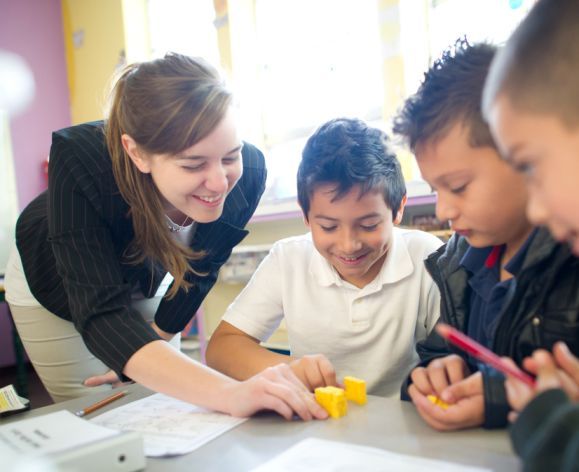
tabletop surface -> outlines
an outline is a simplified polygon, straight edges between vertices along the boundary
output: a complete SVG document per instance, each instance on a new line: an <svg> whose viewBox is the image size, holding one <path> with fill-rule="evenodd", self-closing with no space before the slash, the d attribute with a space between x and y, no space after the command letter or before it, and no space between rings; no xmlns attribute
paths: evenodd
<svg viewBox="0 0 579 472"><path fill-rule="evenodd" d="M494 471L511 471L520 469L519 461L513 453L506 430L488 431L481 429L442 433L434 430L424 423L410 403L369 395L367 406L359 406L349 402L349 411L345 417L323 421L287 421L273 414L265 414L252 418L189 454L168 458L147 458L147 471L179 471L184 470L239 471L250 470L272 458L303 439L311 437L374 447L398 453L468 465L488 468ZM73 400L29 411L0 420L1 424L63 409L74 412L108 395L103 393ZM91 418L106 411L146 396L153 393L138 385L130 385L127 389L130 394L86 417Z"/></svg>

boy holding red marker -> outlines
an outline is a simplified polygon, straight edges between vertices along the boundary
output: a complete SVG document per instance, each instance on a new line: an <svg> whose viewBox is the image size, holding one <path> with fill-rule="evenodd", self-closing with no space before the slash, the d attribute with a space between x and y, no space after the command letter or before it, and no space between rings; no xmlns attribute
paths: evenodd
<svg viewBox="0 0 579 472"><path fill-rule="evenodd" d="M576 78L579 71L579 2L575 0L539 0L494 60L485 85L483 99L483 112L504 159L525 177L530 197L527 207L528 216L535 224L548 226L555 239L568 243L575 255L579 257L579 194L576 189L579 173L579 83ZM510 376L505 384L510 405L515 410L509 418L516 421L511 429L514 449L524 459L524 471L560 470L565 471L579 471L579 359L573 355L565 343L555 343L551 353L538 349L522 365L537 376L535 389ZM579 338L579 324L576 320L564 325L564 330L558 333L559 337L569 336L577 342ZM569 290L569 296L579 291L576 285ZM558 314L564 318L565 311Z"/></svg>

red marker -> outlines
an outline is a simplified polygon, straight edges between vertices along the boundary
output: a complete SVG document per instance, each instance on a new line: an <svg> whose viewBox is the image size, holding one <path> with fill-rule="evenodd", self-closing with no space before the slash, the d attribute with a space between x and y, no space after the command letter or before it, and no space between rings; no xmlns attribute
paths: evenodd
<svg viewBox="0 0 579 472"><path fill-rule="evenodd" d="M518 368L510 365L494 353L463 333L452 327L444 323L438 323L435 328L439 335L461 349L470 354L474 357L483 362L490 365L504 374L513 376L530 386L535 388L535 382L533 378Z"/></svg>

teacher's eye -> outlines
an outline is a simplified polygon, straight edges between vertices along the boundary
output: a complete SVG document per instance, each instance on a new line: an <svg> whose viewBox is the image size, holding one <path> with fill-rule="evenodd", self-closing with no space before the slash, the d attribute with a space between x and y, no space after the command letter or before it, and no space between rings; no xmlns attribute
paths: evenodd
<svg viewBox="0 0 579 472"><path fill-rule="evenodd" d="M331 232L335 230L338 227L336 226L326 226L320 225L320 227L323 231L327 232Z"/></svg>
<svg viewBox="0 0 579 472"><path fill-rule="evenodd" d="M182 166L182 168L188 172L195 172L201 170L204 166L204 164L198 164L200 165L192 166Z"/></svg>
<svg viewBox="0 0 579 472"><path fill-rule="evenodd" d="M463 193L466 189L468 185L469 184L463 184L465 185L458 186L451 188L450 187L450 192L454 194L458 194Z"/></svg>
<svg viewBox="0 0 579 472"><path fill-rule="evenodd" d="M370 225L360 225L363 230L366 231L370 232L376 230L378 226L378 223Z"/></svg>
<svg viewBox="0 0 579 472"><path fill-rule="evenodd" d="M531 177L534 172L534 168L533 164L526 162L521 162L514 165L515 171L522 174L526 177Z"/></svg>
<svg viewBox="0 0 579 472"><path fill-rule="evenodd" d="M227 165L229 164L233 164L239 161L240 157L240 155L236 155L234 156L230 156L223 158L222 162Z"/></svg>

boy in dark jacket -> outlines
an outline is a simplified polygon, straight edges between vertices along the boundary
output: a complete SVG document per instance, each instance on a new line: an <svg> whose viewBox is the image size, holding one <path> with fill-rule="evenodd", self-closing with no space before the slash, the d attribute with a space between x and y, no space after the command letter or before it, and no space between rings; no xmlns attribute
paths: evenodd
<svg viewBox="0 0 579 472"><path fill-rule="evenodd" d="M540 0L516 30L493 62L484 90L483 109L504 158L526 178L530 195L527 211L530 219L536 224L547 225L556 239L568 242L575 255L579 256L579 193L576 185L579 179L579 6L577 0ZM579 363L563 343L557 344L551 353L539 350L523 363L526 368L537 375L537 386L533 391L510 377L506 385L510 404L519 415L511 430L514 448L523 459L525 471L554 470L579 470ZM561 322L566 321L558 335L563 339L579 339L579 325L571 314L578 308L576 304L558 312ZM570 291L579 292L579 287L575 286Z"/></svg>
<svg viewBox="0 0 579 472"><path fill-rule="evenodd" d="M429 257L425 263L441 291L441 320L461 330L499 354L511 357L519 364L537 348L551 348L554 342L563 338L574 352L579 352L579 341L575 332L565 328L577 322L579 315L579 265L567 247L556 242L545 229L534 228L524 213L528 198L524 178L501 159L480 109L482 90L496 48L487 44L471 45L461 39L430 68L416 94L409 98L395 121L394 131L405 139L416 156L423 177L437 193L437 217L442 220L449 220L455 233L447 245ZM426 422L436 429L448 430L479 426L500 427L505 425L509 409L502 374L476 361L450 346L434 332L416 347L422 361L402 387L402 399L411 399ZM435 395L452 405L445 410L430 402L427 395Z"/></svg>

